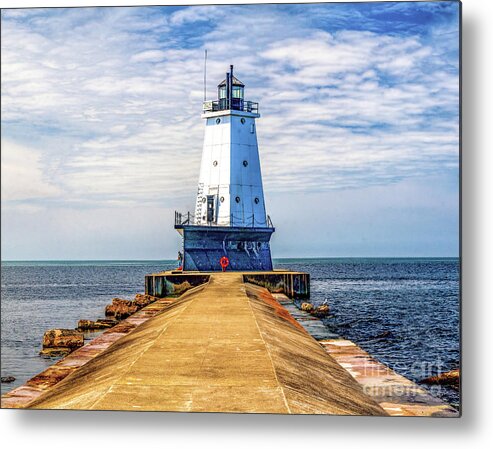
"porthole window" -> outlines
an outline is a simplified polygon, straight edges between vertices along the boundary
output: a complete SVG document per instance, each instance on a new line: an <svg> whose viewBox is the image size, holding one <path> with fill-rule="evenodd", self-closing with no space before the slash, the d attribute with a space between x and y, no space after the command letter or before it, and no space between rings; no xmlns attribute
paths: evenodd
<svg viewBox="0 0 493 449"><path fill-rule="evenodd" d="M240 197L238 196L236 196L235 200L238 204L240 201Z"/></svg>
<svg viewBox="0 0 493 449"><path fill-rule="evenodd" d="M241 123L244 124L245 124L245 118L241 118Z"/></svg>
<svg viewBox="0 0 493 449"><path fill-rule="evenodd" d="M248 161L246 160L243 161L243 166L246 167L248 166Z"/></svg>
<svg viewBox="0 0 493 449"><path fill-rule="evenodd" d="M202 199L202 203L205 203L206 202L206 198L204 196Z"/></svg>
<svg viewBox="0 0 493 449"><path fill-rule="evenodd" d="M225 198L222 196L221 195L220 200L221 203L224 202Z"/></svg>
<svg viewBox="0 0 493 449"><path fill-rule="evenodd" d="M256 196L254 200L255 204L258 204L260 200L259 200L258 196L257 198Z"/></svg>
<svg viewBox="0 0 493 449"><path fill-rule="evenodd" d="M217 160L213 161L213 165L215 168L218 164L218 163Z"/></svg>
<svg viewBox="0 0 493 449"><path fill-rule="evenodd" d="M219 118L216 119L216 124L219 124L221 121L221 119Z"/></svg>

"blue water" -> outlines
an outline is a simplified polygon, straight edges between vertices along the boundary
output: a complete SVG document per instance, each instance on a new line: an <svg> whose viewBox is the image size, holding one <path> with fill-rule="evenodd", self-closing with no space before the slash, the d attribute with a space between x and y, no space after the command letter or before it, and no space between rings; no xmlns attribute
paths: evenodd
<svg viewBox="0 0 493 449"><path fill-rule="evenodd" d="M455 258L447 259L359 259L282 259L274 261L276 268L286 268L309 272L311 276L311 302L318 305L326 300L331 308L331 316L323 321L337 334L354 341L381 361L407 377L417 381L434 373L459 367L459 260ZM44 359L38 355L43 334L49 328L74 328L79 319L95 319L104 317L104 307L114 296L129 299L144 289L144 275L176 267L176 261L76 261L70 262L2 262L1 341L1 376L11 375L17 378L13 384L2 384L2 394L24 382L53 363L52 359ZM459 392L447 387L433 388L435 394L457 406L459 402Z"/></svg>

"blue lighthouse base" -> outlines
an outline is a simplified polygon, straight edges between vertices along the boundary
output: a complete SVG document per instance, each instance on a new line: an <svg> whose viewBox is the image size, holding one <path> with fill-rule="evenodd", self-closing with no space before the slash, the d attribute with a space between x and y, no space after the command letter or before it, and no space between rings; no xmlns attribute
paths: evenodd
<svg viewBox="0 0 493 449"><path fill-rule="evenodd" d="M226 271L273 271L270 247L270 237L275 230L272 226L268 228L204 226L190 225L179 225L174 227L183 235L183 271L223 271L219 261L224 255L230 260Z"/></svg>

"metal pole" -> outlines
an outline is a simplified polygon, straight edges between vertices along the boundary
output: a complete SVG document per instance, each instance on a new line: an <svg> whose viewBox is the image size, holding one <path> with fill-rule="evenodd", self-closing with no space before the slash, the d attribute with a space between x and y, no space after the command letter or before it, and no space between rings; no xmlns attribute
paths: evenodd
<svg viewBox="0 0 493 449"><path fill-rule="evenodd" d="M233 85L233 65L230 65L230 90L229 95L230 95L229 99L230 103L230 109L232 109L232 101L233 95L232 96Z"/></svg>
<svg viewBox="0 0 493 449"><path fill-rule="evenodd" d="M226 74L226 109L230 109L229 105L230 95L230 76L228 71Z"/></svg>

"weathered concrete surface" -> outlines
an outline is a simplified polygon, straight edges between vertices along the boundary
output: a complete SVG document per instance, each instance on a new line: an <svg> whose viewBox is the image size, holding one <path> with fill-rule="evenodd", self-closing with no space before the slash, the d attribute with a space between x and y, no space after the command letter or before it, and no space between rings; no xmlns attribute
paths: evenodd
<svg viewBox="0 0 493 449"><path fill-rule="evenodd" d="M273 293L275 298L284 308L288 310L292 317L304 327L308 333L318 340L322 346L362 387L365 393L381 405L390 416L424 416L455 417L459 416L459 412L445 402L434 396L414 382L397 373L371 356L352 341L346 340L334 334L323 324L321 320L312 316L307 312L299 309L295 306L293 301L283 294Z"/></svg>
<svg viewBox="0 0 493 449"><path fill-rule="evenodd" d="M247 284L246 291L252 300L251 305L255 314L264 341L270 353L271 359L291 412L296 413L325 413L330 414L385 415L380 408L375 408L370 398L364 395L345 370L330 357L326 357L326 353L323 349L290 314L266 289Z"/></svg>
<svg viewBox="0 0 493 449"><path fill-rule="evenodd" d="M458 417L460 413L450 405L431 395L428 391L374 359L366 352L350 340L338 339L334 340L319 341L320 343L330 355L354 377L357 382L361 384L365 393L377 402L392 416L423 416L446 417Z"/></svg>
<svg viewBox="0 0 493 449"><path fill-rule="evenodd" d="M2 396L1 403L1 408L23 408L59 383L70 374L109 348L112 344L132 331L138 326L170 305L173 301L169 299L161 299L149 305L125 320L121 322L80 348L48 368L25 383Z"/></svg>
<svg viewBox="0 0 493 449"><path fill-rule="evenodd" d="M305 299L310 297L310 275L307 273L293 271L277 270L269 272L258 272L244 273L243 275L244 281L267 288L272 293L282 293L286 295L290 298Z"/></svg>
<svg viewBox="0 0 493 449"><path fill-rule="evenodd" d="M151 274L145 276L145 294L157 297L179 296L188 290L194 287L205 284L209 281L210 274L198 273L199 272L193 273L178 271L164 271L159 273Z"/></svg>
<svg viewBox="0 0 493 449"><path fill-rule="evenodd" d="M275 298L295 319L299 323L303 326L303 327L311 336L317 340L323 340L339 338L339 336L333 332L326 326L323 323L319 318L312 316L309 312L299 309L294 303L292 299L288 298L285 294L275 293L272 294Z"/></svg>
<svg viewBox="0 0 493 449"><path fill-rule="evenodd" d="M242 275L237 273L212 274L208 284L186 294L161 312L115 342L105 350L74 371L54 387L25 405L30 408L189 411L273 413L315 413L369 415L386 415L385 411L372 399L365 395L360 385L338 364L321 347L264 288L243 284Z"/></svg>
<svg viewBox="0 0 493 449"><path fill-rule="evenodd" d="M310 275L307 273L283 270L276 270L272 271L257 271L241 272L244 282L252 283L266 288L271 292L283 293L291 298L308 298L310 295ZM212 272L174 271L164 271L159 273L151 274L145 276L145 289L147 294L159 297L163 297L182 294L187 290L195 286L207 283ZM240 272L228 271L228 273L238 273Z"/></svg>

